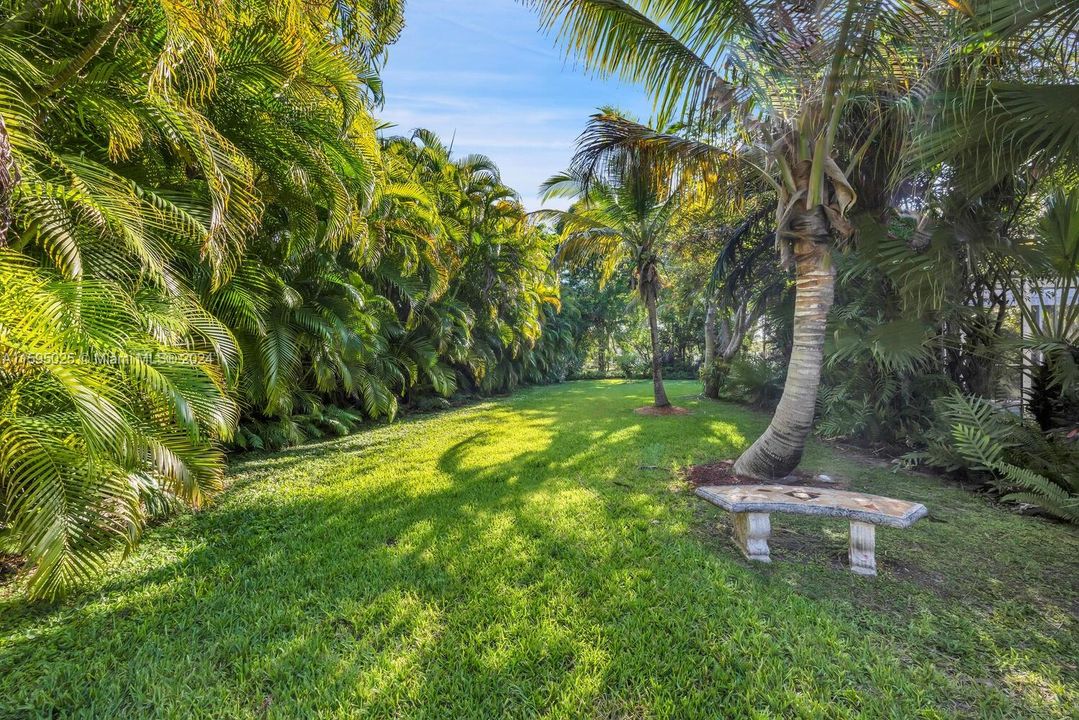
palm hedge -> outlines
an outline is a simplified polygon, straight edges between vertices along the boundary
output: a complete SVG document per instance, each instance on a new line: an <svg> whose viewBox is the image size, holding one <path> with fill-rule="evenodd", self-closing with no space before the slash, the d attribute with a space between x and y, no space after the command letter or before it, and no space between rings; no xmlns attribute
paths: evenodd
<svg viewBox="0 0 1079 720"><path fill-rule="evenodd" d="M0 551L22 555L30 569L29 589L35 596L54 597L98 570L114 546L133 546L148 519L182 504L200 506L221 487L227 447L271 448L349 430L365 418L392 417L403 399L503 389L557 375L568 334L557 315L557 291L548 275L549 243L541 230L525 227L522 206L487 157L455 158L432 133L390 138L375 118L382 91L378 71L386 49L402 28L403 3L390 0L323 1L91 0L80 2L0 1Z"/></svg>

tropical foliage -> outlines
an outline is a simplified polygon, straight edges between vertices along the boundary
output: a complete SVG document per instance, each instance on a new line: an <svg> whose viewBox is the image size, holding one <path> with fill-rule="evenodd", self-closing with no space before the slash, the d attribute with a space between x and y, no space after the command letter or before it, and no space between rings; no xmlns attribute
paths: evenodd
<svg viewBox="0 0 1079 720"><path fill-rule="evenodd" d="M184 504L200 507L222 486L225 449L273 448L352 429L366 419L395 416L401 404L463 392L498 392L563 376L572 347L571 315L558 316L558 286L548 272L552 243L542 230L528 226L519 201L487 157L455 158L431 132L379 139L382 55L402 27L403 2L386 1L253 3L137 0L73 2L0 2L0 551L24 556L32 594L52 598L97 571L117 544L131 548L148 518Z"/></svg>
<svg viewBox="0 0 1079 720"><path fill-rule="evenodd" d="M609 159L608 179L601 182L594 181L590 169L576 166L565 173L550 178L542 188L546 198L569 197L576 201L569 211L545 210L533 214L540 220L555 220L562 236L557 255L558 261L595 265L600 271L599 279L601 287L620 269L629 269L629 286L636 291L647 314L651 352L650 362L655 406L661 408L670 406L663 384L661 365L658 311L658 301L662 285L660 254L679 230L689 193L665 172L665 167L647 152L626 151Z"/></svg>
<svg viewBox="0 0 1079 720"><path fill-rule="evenodd" d="M1059 433L1043 433L1037 425L982 399L966 397L958 393L937 400L939 425L927 434L928 448L924 451L908 454L903 460L908 464L926 463L952 472L961 471L969 477L986 476L1003 495L1004 499L1029 504L1067 521L1079 522L1079 447Z"/></svg>
<svg viewBox="0 0 1079 720"><path fill-rule="evenodd" d="M183 505L201 507L222 487L225 453L231 449L274 449L396 417L404 407L442 407L456 395L499 393L577 373L651 375L656 406L669 405L662 376L700 374L704 393L776 408L770 427L737 461L735 471L752 478L782 478L799 463L809 432L901 448L915 459L984 480L1008 497L1075 521L1074 455L1079 417L1079 56L1075 5L1051 0L899 3L645 0L531 0L545 26L589 68L642 84L656 100L653 122L643 124L608 107L590 120L566 172L549 180L543 191L573 200L570 210L529 214L489 157L458 156L430 130L395 130L378 122L385 51L403 29L403 0L251 2L186 0L0 0L0 551L25 557L30 592L53 598L96 572L116 547L132 548L148 520Z"/></svg>
<svg viewBox="0 0 1079 720"><path fill-rule="evenodd" d="M715 269L728 315L710 292L696 294L705 319L699 335L705 395L767 398L770 365L787 369L785 389L771 426L737 462L735 472L756 478L780 478L797 465L809 430L867 442L924 446L941 422L941 397L989 398L1035 418L1043 434L1075 427L1076 201L1079 124L1076 118L1076 11L1073 3L986 0L970 3L737 2L720 4L673 1L533 0L542 22L571 54L593 70L643 84L656 101L655 129L608 111L592 119L574 158L585 183L606 181L622 155L645 153L663 163L685 188L710 203L711 227L693 237L703 255L714 253L714 237L730 238ZM755 252L734 253L741 243L735 228L750 224L764 197L776 198L775 216L763 233L775 231L778 267L793 270L793 299L789 282L772 280ZM739 310L760 313L744 337L723 343ZM753 353L732 381L727 354ZM760 232L747 246L762 245Z"/></svg>

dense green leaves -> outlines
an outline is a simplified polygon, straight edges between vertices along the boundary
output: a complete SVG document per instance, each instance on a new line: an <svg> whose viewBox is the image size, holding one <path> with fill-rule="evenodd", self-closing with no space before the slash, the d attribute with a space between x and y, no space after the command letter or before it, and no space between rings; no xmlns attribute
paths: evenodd
<svg viewBox="0 0 1079 720"><path fill-rule="evenodd" d="M1044 434L1038 426L994 405L987 400L954 394L937 400L939 423L928 435L927 451L909 454L906 459L910 463L925 463L954 471L958 470L988 478L1004 493L1004 499L1031 505L1064 520L1079 524L1079 448L1060 433Z"/></svg>
<svg viewBox="0 0 1079 720"><path fill-rule="evenodd" d="M543 232L526 226L522 209L487 157L454 158L431 132L380 141L374 112L382 92L376 64L402 27L402 2L206 3L194 0L69 3L0 1L0 551L25 555L33 595L54 597L95 572L118 542L131 547L148 517L183 503L200 507L221 486L225 448L272 448L350 431L366 419L395 417L402 403L458 391L496 391L560 377L569 343L557 311L558 293L548 274L551 246Z"/></svg>
<svg viewBox="0 0 1079 720"><path fill-rule="evenodd" d="M620 157L656 158L708 205L715 222L695 246L711 253L707 240L729 231L733 214L748 223L755 211L747 199L773 194L778 199L774 225L782 267L798 267L797 288L811 289L809 267L824 274L836 265L835 308L829 321L817 428L827 436L920 445L935 417L933 401L957 391L967 396L995 398L1036 416L1046 432L1074 422L1076 378L1075 192L1079 154L1075 2L992 0L902 3L640 0L532 0L544 25L567 51L597 73L620 76L643 86L655 100L654 128L607 111L592 117L573 166L585 186L616 174ZM794 313L780 294L766 310L750 352L765 352L776 365L799 365L788 377L793 402L782 405L771 432L740 461L741 471L789 471L810 423L804 411L813 404L824 342L823 322L809 324L809 306ZM699 293L696 306L685 298L694 288L675 288L680 309L705 307L705 391L713 397L724 380L733 387L727 362L714 362L717 331L731 326L715 299ZM714 280L764 306L768 273L747 254L736 264L723 252ZM581 222L581 248L601 249L610 236ZM832 302L832 284L814 301L813 310ZM1016 483L1035 488L1032 478L1013 471ZM671 336L686 313L665 323ZM840 249L817 267L809 261L831 252ZM765 387L766 372L749 385Z"/></svg>
<svg viewBox="0 0 1079 720"><path fill-rule="evenodd" d="M0 324L4 354L0 360L0 525L5 545L25 555L31 564L30 589L36 594L51 596L94 572L116 540L133 545L151 509L181 501L199 507L221 486L223 457L214 440L227 440L236 426L238 411L205 330L229 344L228 333L212 322L190 323L186 316L199 316L186 298L153 298L149 306L138 294L126 295L124 287L106 280L65 280L10 250L0 251Z"/></svg>

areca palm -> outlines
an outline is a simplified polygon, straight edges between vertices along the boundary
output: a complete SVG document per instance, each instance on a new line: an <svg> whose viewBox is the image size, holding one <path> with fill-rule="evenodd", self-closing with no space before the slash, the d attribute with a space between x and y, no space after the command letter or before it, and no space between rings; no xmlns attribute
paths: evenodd
<svg viewBox="0 0 1079 720"><path fill-rule="evenodd" d="M224 469L217 442L231 437L238 416L221 358L239 357L227 331L211 319L189 298L139 292L107 280L71 280L37 267L23 255L5 248L0 257L0 547L25 555L31 565L30 588L37 595L54 596L99 570L117 540L130 547L137 541L147 514L178 501L201 506L220 486Z"/></svg>
<svg viewBox="0 0 1079 720"><path fill-rule="evenodd" d="M556 258L582 266L597 260L602 268L601 281L605 282L622 267L631 267L631 283L646 309L651 343L651 364L655 406L662 408L670 405L663 383L657 305L661 287L661 252L679 230L676 224L684 196L671 178L664 176L662 166L646 153L626 151L612 159L610 176L596 183L578 169L550 178L542 188L546 197L571 197L576 201L569 211L547 210L536 213L537 218L557 221L562 231L562 241Z"/></svg>
<svg viewBox="0 0 1079 720"><path fill-rule="evenodd" d="M325 272L312 289L282 275L252 272L251 245L256 237L299 269L319 246L332 255L362 245L367 227L361 213L374 199L378 151L369 105L379 88L370 62L396 30L395 2L215 3L126 0L71 3L0 1L0 231L0 295L1 398L0 521L4 549L28 556L34 594L56 595L100 566L113 539L134 543L147 513L178 501L201 504L219 484L223 468L220 444L232 438L239 414L235 397L253 376L242 369L241 350L257 368L261 351L275 350L275 368L263 397L277 403L286 369L311 374L316 387L357 350L342 339L343 324L355 323L363 293ZM310 365L291 361L289 332ZM382 18L350 26L345 18ZM375 344L361 350L370 365Z"/></svg>
<svg viewBox="0 0 1079 720"><path fill-rule="evenodd" d="M767 431L736 461L735 472L753 478L782 478L799 463L812 424L823 356L826 319L834 298L833 250L854 235L848 215L857 210L879 216L896 200L888 182L904 146L908 108L940 79L933 60L947 55L955 36L957 4L832 1L812 3L754 0L730 2L691 2L687 0L534 0L546 27L560 26L563 42L593 68L641 82L655 95L661 116L686 110L689 131L675 136L615 117L602 117L585 141L578 163L602 173L605 158L631 147L662 153L709 178L718 169L739 165L754 168L778 195L777 242L783 266L793 266L797 283L794 342L783 398ZM854 183L865 189L860 207Z"/></svg>
<svg viewBox="0 0 1079 720"><path fill-rule="evenodd" d="M476 309L472 334L475 344L468 361L473 375L472 382L486 392L507 391L526 381L537 380L534 353L543 332L543 321L549 309L558 305L558 293L550 272L550 244L545 233L527 225L524 210L515 192L503 185L496 168L483 156L468 156L455 164L463 197L468 199L459 216L459 225L463 230L458 266L448 294L450 298Z"/></svg>
<svg viewBox="0 0 1079 720"><path fill-rule="evenodd" d="M431 132L420 128L409 137L395 137L384 142L387 158L394 164L397 182L418 188L420 194L411 200L431 210L431 220L420 233L414 222L406 221L410 229L401 234L405 246L421 242L417 255L428 259L421 264L435 272L420 271L441 282L426 288L415 287L402 321L411 333L425 334L458 375L456 385L488 392L508 390L525 380L535 381L547 376L533 360L549 309L557 305L557 294L548 270L550 245L542 232L526 226L524 211L515 192L503 184L498 168L486 155L469 155L455 159L450 148ZM409 293L400 283L387 294ZM401 219L423 217L412 208Z"/></svg>
<svg viewBox="0 0 1079 720"><path fill-rule="evenodd" d="M169 0L0 0L0 451L0 551L26 555L34 594L55 595L100 567L113 539L133 544L147 515L180 502L203 504L220 483L225 445L272 447L350 429L364 418L391 417L414 391L450 395L458 385L494 391L554 376L567 334L563 326L543 345L543 325L556 326L557 292L549 272L550 236L527 226L519 200L503 183L493 162L481 156L455 157L431 132L380 142L374 111L382 95L378 71L385 46L400 32L402 0L307 0L296 2Z"/></svg>

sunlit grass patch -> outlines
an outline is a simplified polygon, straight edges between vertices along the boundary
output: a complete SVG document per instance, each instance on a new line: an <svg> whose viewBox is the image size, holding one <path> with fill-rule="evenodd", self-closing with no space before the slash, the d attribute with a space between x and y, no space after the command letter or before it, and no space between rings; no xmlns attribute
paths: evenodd
<svg viewBox="0 0 1079 720"><path fill-rule="evenodd" d="M925 502L933 516L908 531L881 529L878 539L879 578L856 578L845 568L846 530L840 522L777 516L773 566L748 565L730 545L726 515L690 496L676 472L680 466L734 456L767 418L732 406L699 400L695 383L671 382L672 401L692 409L692 416L651 419L633 414L651 392L648 383L593 382L527 390L507 400L426 416L275 455L243 457L234 464L231 489L208 511L181 516L151 532L138 552L108 578L60 607L30 606L13 596L0 601L0 717L79 715L106 717L751 717L1068 717L1079 700L1075 603L1079 540L1072 529L1008 512L970 493L926 477L890 473L814 444L806 467L842 477L856 488Z"/></svg>

